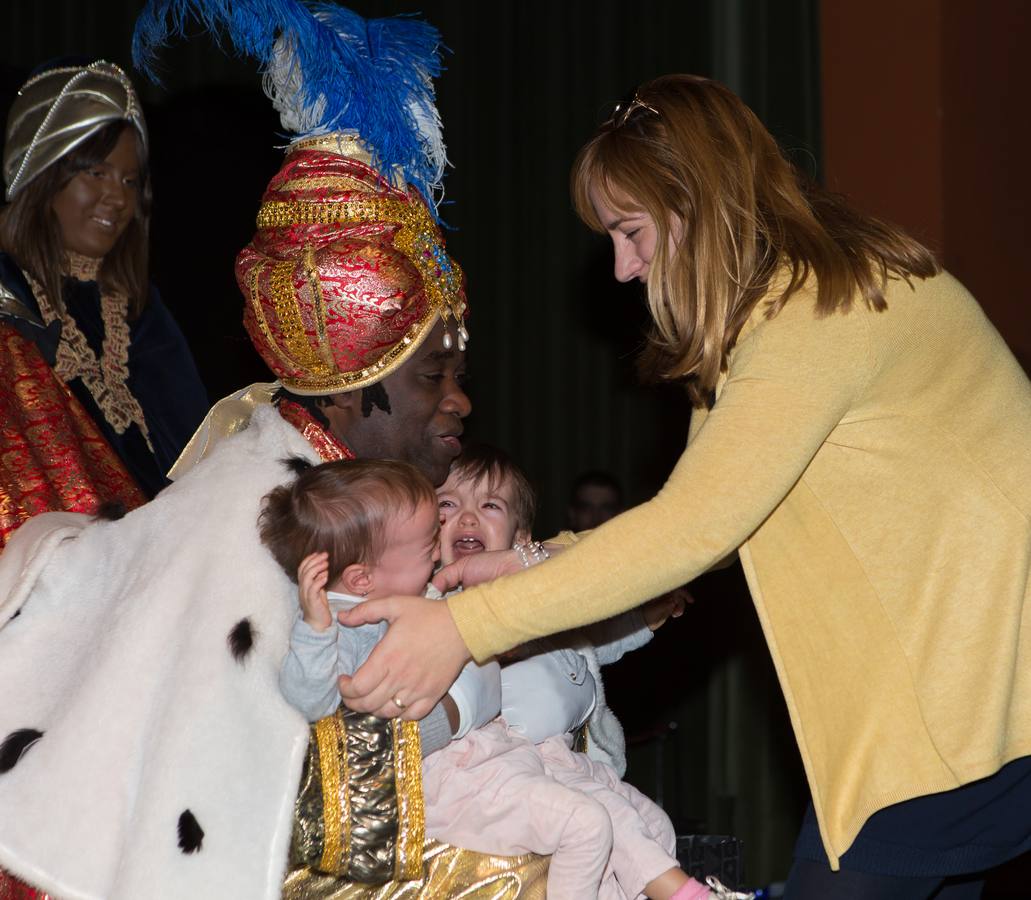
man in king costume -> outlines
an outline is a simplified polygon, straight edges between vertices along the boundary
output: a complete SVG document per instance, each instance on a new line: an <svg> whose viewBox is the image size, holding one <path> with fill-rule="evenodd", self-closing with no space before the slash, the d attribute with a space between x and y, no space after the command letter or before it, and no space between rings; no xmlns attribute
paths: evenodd
<svg viewBox="0 0 1031 900"><path fill-rule="evenodd" d="M20 528L0 560L0 833L0 865L32 887L0 879L0 895L75 898L469 897L543 897L546 859L489 857L423 840L421 755L449 738L437 710L420 724L339 713L310 727L279 693L278 674L295 608L295 587L260 543L256 524L262 496L292 476L282 460L295 455L314 462L358 456L407 459L438 484L444 481L471 404L463 391L466 304L461 272L448 256L430 203L444 163L430 77L439 71L437 32L412 19L365 21L338 7L321 7L314 16L292 0L274 4L237 2L225 22L198 3L152 2L136 31L140 53L166 36L165 21L191 13L211 27L225 25L236 44L266 64L271 94L298 137L263 196L256 235L236 260L248 334L279 382L253 386L216 404L173 471L176 481L151 502L115 520L64 512L39 515ZM246 34L234 15L261 22L262 35Z"/></svg>

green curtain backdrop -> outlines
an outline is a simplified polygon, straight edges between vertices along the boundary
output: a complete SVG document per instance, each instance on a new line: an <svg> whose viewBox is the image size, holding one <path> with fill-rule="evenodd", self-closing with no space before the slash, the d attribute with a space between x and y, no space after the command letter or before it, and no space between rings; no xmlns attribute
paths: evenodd
<svg viewBox="0 0 1031 900"><path fill-rule="evenodd" d="M438 27L452 52L437 90L453 169L447 180L448 244L469 278L473 413L468 432L506 448L525 466L541 490L540 535L562 527L568 484L584 468L607 468L620 478L631 501L640 502L659 488L684 444L690 410L678 389L644 389L636 385L632 362L644 313L641 286L619 286L611 276L611 250L576 221L568 200L567 175L575 151L618 100L643 80L672 71L689 71L716 77L743 95L801 165L818 175L819 144L816 0L579 0L364 2L350 4L367 17L419 11ZM681 826L743 837L750 882L784 877L805 797L796 754L774 675L738 569L701 578L695 603L682 618L666 627L652 646L616 667L606 679L610 695L632 738L630 779L661 799ZM143 88L154 143L154 278L190 338L213 399L264 375L238 323L243 307L232 276L233 256L251 235L261 191L279 161L277 124L251 65L221 56L205 37L164 53L164 87ZM71 52L104 57L129 65L128 39L139 1L7 0L0 10L3 105L30 68L45 59Z"/></svg>

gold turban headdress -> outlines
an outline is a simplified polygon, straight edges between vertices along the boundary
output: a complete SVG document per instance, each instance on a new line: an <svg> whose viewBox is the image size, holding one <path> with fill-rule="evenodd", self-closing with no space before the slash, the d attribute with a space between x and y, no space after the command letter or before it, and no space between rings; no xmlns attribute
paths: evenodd
<svg viewBox="0 0 1031 900"><path fill-rule="evenodd" d="M138 98L129 77L118 66L100 59L84 66L60 66L45 70L31 77L21 88L9 111L3 160L3 171L8 201L40 173L65 156L111 122L128 120L136 129L146 147L146 128Z"/></svg>
<svg viewBox="0 0 1031 900"><path fill-rule="evenodd" d="M296 394L331 394L366 387L391 373L415 352L439 318L450 325L444 336L444 346L464 349L466 304L462 272L445 250L440 229L421 195L411 186L387 181L370 164L359 143L335 135L296 144L264 193L255 237L237 256L237 280L247 301L243 322L257 350L285 387Z"/></svg>

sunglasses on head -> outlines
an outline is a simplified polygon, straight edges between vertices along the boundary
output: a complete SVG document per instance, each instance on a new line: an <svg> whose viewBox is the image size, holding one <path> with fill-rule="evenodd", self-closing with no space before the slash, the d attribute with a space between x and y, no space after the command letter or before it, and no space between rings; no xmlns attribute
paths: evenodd
<svg viewBox="0 0 1031 900"><path fill-rule="evenodd" d="M639 118L642 110L657 116L661 115L657 109L640 99L635 91L631 98L623 100L616 104L607 122L614 128L620 128L633 118Z"/></svg>

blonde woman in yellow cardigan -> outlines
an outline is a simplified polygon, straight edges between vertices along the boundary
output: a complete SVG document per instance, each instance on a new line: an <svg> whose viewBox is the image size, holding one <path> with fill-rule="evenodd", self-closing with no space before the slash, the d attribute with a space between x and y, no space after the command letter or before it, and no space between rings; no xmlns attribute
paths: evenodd
<svg viewBox="0 0 1031 900"><path fill-rule="evenodd" d="M418 718L440 696L468 656L480 660L541 635L607 617L692 579L734 551L739 553L784 692L812 792L813 807L800 835L788 891L790 899L977 897L980 872L1031 847L1031 384L972 296L921 246L894 227L866 218L797 176L755 116L729 90L700 77L668 76L643 85L581 150L572 174L573 201L585 222L614 241L616 278L645 282L653 323L644 366L660 378L684 380L695 406L687 449L658 496L587 534L544 564L519 574L516 553L471 557L440 581L485 582L441 604L403 598L362 605L349 622L388 618L391 631L364 668L340 685L347 703L359 709Z"/></svg>

